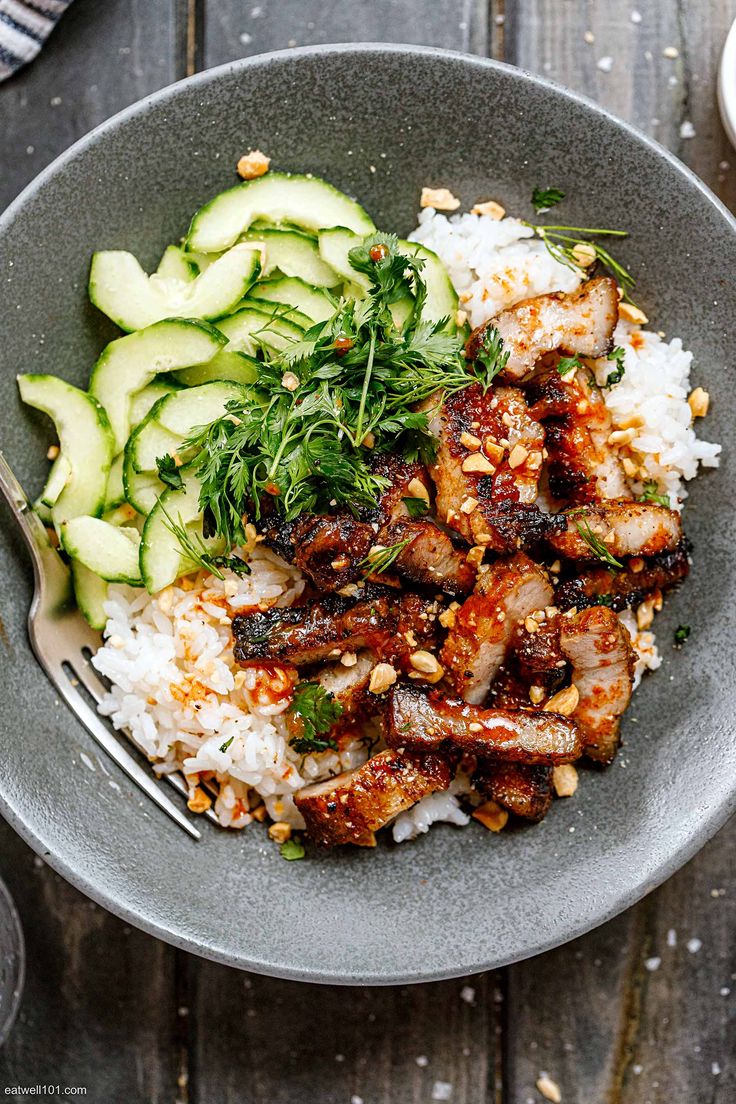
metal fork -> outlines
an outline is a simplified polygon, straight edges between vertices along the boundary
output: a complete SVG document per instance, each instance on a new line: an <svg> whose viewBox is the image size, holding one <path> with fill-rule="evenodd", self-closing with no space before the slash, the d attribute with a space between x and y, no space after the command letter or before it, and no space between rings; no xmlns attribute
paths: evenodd
<svg viewBox="0 0 736 1104"><path fill-rule="evenodd" d="M96 742L149 798L194 839L201 839L200 833L123 744L81 693L80 685L97 704L106 692L106 687L89 662L91 656L100 646L100 635L88 626L74 604L70 572L53 546L42 523L30 506L18 481L0 451L0 489L21 530L32 559L34 578L34 594L28 617L29 638L38 662L65 701ZM187 787L182 775L166 775L167 780L186 797Z"/></svg>

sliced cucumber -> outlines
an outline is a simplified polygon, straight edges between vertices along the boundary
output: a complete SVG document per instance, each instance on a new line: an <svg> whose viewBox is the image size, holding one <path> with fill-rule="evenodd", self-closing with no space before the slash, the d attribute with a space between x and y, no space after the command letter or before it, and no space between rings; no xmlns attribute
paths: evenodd
<svg viewBox="0 0 736 1104"><path fill-rule="evenodd" d="M192 469L180 469L185 484L181 490L170 489L164 492L149 514L144 525L140 549L140 571L146 587L150 593L158 593L182 575L198 569L198 565L188 559L177 538L171 530L172 523L183 526L195 541L202 539L202 519L199 507L200 484ZM218 538L203 542L211 554L219 554L224 550L223 542Z"/></svg>
<svg viewBox="0 0 736 1104"><path fill-rule="evenodd" d="M276 271L288 277L298 278L315 287L337 287L341 282L341 277L332 270L321 257L317 241L299 232L280 229L273 229L246 233L243 239L253 244L260 243L264 250L262 269L262 276L267 279Z"/></svg>
<svg viewBox="0 0 736 1104"><path fill-rule="evenodd" d="M104 609L104 605L108 597L108 583L86 567L79 561L71 559L71 568L76 604L91 627L97 631L103 631L107 623L107 616Z"/></svg>
<svg viewBox="0 0 736 1104"><path fill-rule="evenodd" d="M112 461L108 477L104 508L105 512L111 510L123 503L125 499L125 492L123 482L123 465L124 457L123 453L119 453Z"/></svg>
<svg viewBox="0 0 736 1104"><path fill-rule="evenodd" d="M39 499L42 504L50 508L54 506L72 474L71 464L61 452L52 465L45 485Z"/></svg>
<svg viewBox="0 0 736 1104"><path fill-rule="evenodd" d="M177 390L181 389L182 383L172 375L164 374L154 378L152 382L131 396L130 407L130 425L133 427L139 424L146 416L157 400Z"/></svg>
<svg viewBox="0 0 736 1104"><path fill-rule="evenodd" d="M103 510L108 476L113 455L113 435L105 410L95 398L59 378L47 375L24 375L17 377L22 400L48 415L54 422L62 453L70 465L71 472L52 509L53 522L57 527L69 519L82 515L99 515Z"/></svg>
<svg viewBox="0 0 736 1104"><path fill-rule="evenodd" d="M126 331L140 330L164 319L176 316L209 320L229 313L243 297L260 272L260 250L248 243L240 243L227 251L203 273L190 281L147 275L136 258L128 252L115 250L98 252L93 255L89 281L89 296L94 305Z"/></svg>
<svg viewBox="0 0 736 1104"><path fill-rule="evenodd" d="M227 337L229 342L228 351L241 351L253 356L261 344L272 351L281 351L293 342L302 338L304 332L302 328L284 319L274 318L270 313L249 307L240 310L221 322L220 327L221 333Z"/></svg>
<svg viewBox="0 0 736 1104"><path fill-rule="evenodd" d="M306 331L314 324L314 320L294 307L290 307L286 304L275 301L271 301L264 299L252 299L250 294L241 301L240 310L251 307L259 311L267 312L273 319L283 319L299 327L302 331Z"/></svg>
<svg viewBox="0 0 736 1104"><path fill-rule="evenodd" d="M182 390L160 400L155 405L143 423L134 430L126 446L126 461L137 473L155 473L157 469L156 458L177 453L183 441L195 427L209 424L225 413L226 404L230 401L244 396L244 389L235 383L227 382L210 382L197 387Z"/></svg>
<svg viewBox="0 0 736 1104"><path fill-rule="evenodd" d="M217 353L211 360L204 364L181 370L175 374L178 381L187 386L195 386L209 382L227 380L244 385L250 385L257 381L260 370L260 362L244 353L226 350Z"/></svg>
<svg viewBox="0 0 736 1104"><path fill-rule="evenodd" d="M126 464L124 471L124 481L127 501L140 515L147 516L155 505L159 497L166 489L164 484L159 480L158 476L151 473L136 473L131 464Z"/></svg>
<svg viewBox="0 0 736 1104"><path fill-rule="evenodd" d="M108 415L114 436L115 453L122 451L130 431L131 417L131 396L151 383L157 373L171 371L207 362L227 341L219 330L205 322L189 319L167 319L136 333L116 340L108 345L93 368L89 388L90 392L103 406Z"/></svg>
<svg viewBox="0 0 736 1104"><path fill-rule="evenodd" d="M117 527L96 517L80 516L65 522L60 529L60 537L63 548L69 556L108 582L119 582L133 585L140 584L139 555L140 535L137 529Z"/></svg>
<svg viewBox="0 0 736 1104"><path fill-rule="evenodd" d="M49 527L53 526L52 509L38 499L34 502L33 507L34 511L45 526Z"/></svg>
<svg viewBox="0 0 736 1104"><path fill-rule="evenodd" d="M192 281L197 275L197 268L179 245L171 245L166 248L159 262L155 275L160 278L167 280L177 280L188 283Z"/></svg>
<svg viewBox="0 0 736 1104"><path fill-rule="evenodd" d="M315 287L298 278L283 276L258 282L250 288L247 299L251 301L256 300L263 300L270 303L288 304L313 322L322 322L333 316L337 308L337 302L325 291L319 287Z"/></svg>
<svg viewBox="0 0 736 1104"><path fill-rule="evenodd" d="M369 234L374 228L372 220L359 204L323 180L312 176L271 172L263 176L246 182L217 195L197 212L192 221L186 243L188 249L209 253L229 248L257 219L273 224L290 223L308 231L315 231L327 226L343 225L361 234Z"/></svg>

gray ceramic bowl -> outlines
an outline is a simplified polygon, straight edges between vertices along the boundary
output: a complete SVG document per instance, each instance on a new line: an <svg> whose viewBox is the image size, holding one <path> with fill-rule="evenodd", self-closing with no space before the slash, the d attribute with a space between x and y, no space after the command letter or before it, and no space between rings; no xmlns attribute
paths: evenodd
<svg viewBox="0 0 736 1104"><path fill-rule="evenodd" d="M140 798L123 776L99 761L93 744L57 698L31 656L24 629L31 584L26 557L5 514L0 535L0 609L11 651L3 666L1 809L18 831L59 871L105 907L178 946L241 967L294 978L371 984L441 978L506 963L568 940L626 908L673 872L725 822L736 796L734 555L733 396L736 224L703 185L666 152L590 103L516 69L456 54L402 47L348 46L291 51L229 65L176 85L122 113L72 148L38 179L0 220L2 447L30 491L40 486L50 432L42 420L20 407L13 379L17 371L49 371L81 384L111 328L87 302L84 286L93 249L125 247L153 265L164 245L182 233L197 205L234 181L233 166L250 145L267 150L277 167L318 173L361 198L379 225L405 232L413 226L422 184L448 185L467 204L491 196L526 214L533 186L559 186L569 195L565 214L579 225L627 226L633 233L620 252L639 279L638 297L657 328L681 335L696 354L696 374L714 398L706 433L725 445L725 464L693 487L686 524L697 546L690 584L671 598L660 621L664 668L642 686L625 726L625 749L610 771L586 774L574 800L559 802L542 826L493 835L474 825L462 831L442 825L412 845L309 855L309 862L285 863L258 827L235 836L203 824L204 838L196 844ZM692 625L691 639L681 651L671 648L672 630L681 621Z"/></svg>

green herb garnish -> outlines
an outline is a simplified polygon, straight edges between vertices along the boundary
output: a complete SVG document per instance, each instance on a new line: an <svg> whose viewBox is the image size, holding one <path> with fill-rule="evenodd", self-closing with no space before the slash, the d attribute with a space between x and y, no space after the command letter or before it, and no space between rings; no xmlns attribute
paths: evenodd
<svg viewBox="0 0 736 1104"><path fill-rule="evenodd" d="M565 193L559 189L553 187L546 189L534 188L532 195L531 201L537 213L542 213L561 202L565 197Z"/></svg>
<svg viewBox="0 0 736 1104"><path fill-rule="evenodd" d="M625 350L621 347L615 347L612 351L608 353L606 359L616 363L615 369L608 375L603 387L610 390L615 385L619 383L625 374Z"/></svg>
<svg viewBox="0 0 736 1104"><path fill-rule="evenodd" d="M406 508L408 513L411 518L420 518L425 516L430 510L430 505L425 499L416 497L403 497L402 501Z"/></svg>
<svg viewBox="0 0 736 1104"><path fill-rule="evenodd" d="M226 752L233 742L235 736L231 736L231 737L221 744L218 750L223 753Z"/></svg>
<svg viewBox="0 0 736 1104"><path fill-rule="evenodd" d="M179 467L174 459L169 453L163 456L156 458L156 465L158 472L159 479L169 487L175 490L180 490L183 486L183 482Z"/></svg>
<svg viewBox="0 0 736 1104"><path fill-rule="evenodd" d="M676 645L681 646L689 638L691 631L691 627L688 625L679 625L674 632L674 640Z"/></svg>
<svg viewBox="0 0 736 1104"><path fill-rule="evenodd" d="M289 709L292 714L301 724L301 732L289 742L300 755L323 751L328 749L337 750L337 743L330 737L322 738L343 713L342 705L317 682L306 681L297 684Z"/></svg>
<svg viewBox="0 0 736 1104"><path fill-rule="evenodd" d="M577 369L584 367L582 362L577 355L570 357L561 357L558 362L556 369L560 376L565 376Z"/></svg>
<svg viewBox="0 0 736 1104"><path fill-rule="evenodd" d="M289 861L302 860L305 856L305 848L299 839L292 837L281 844L279 849L281 857Z"/></svg>
<svg viewBox="0 0 736 1104"><path fill-rule="evenodd" d="M382 574L392 566L402 551L412 541L413 537L408 537L392 545L384 547L376 546L358 565L364 575L371 575Z"/></svg>
<svg viewBox="0 0 736 1104"><path fill-rule="evenodd" d="M640 501L647 501L652 502L667 508L671 508L670 499L668 495L660 494L658 490L658 485L656 481L644 482L642 494L638 497Z"/></svg>
<svg viewBox="0 0 736 1104"><path fill-rule="evenodd" d="M496 327L489 327L484 331L480 351L474 360L474 372L483 389L484 393L488 390L498 374L503 371L509 358L509 351L504 352L502 339Z"/></svg>
<svg viewBox="0 0 736 1104"><path fill-rule="evenodd" d="M218 579L225 580L221 569L229 569L239 576L250 574L251 568L242 558L236 555L213 554L203 538L187 529L180 514L176 522L170 515L159 498L159 503L166 519L164 524L176 538L185 557L193 564L203 570L207 570Z"/></svg>
<svg viewBox="0 0 736 1104"><path fill-rule="evenodd" d="M623 569L623 565L612 555L606 546L597 536L592 530L590 525L587 519L583 518L575 521L578 533L598 559L602 562L607 564L615 570Z"/></svg>
<svg viewBox="0 0 736 1104"><path fill-rule="evenodd" d="M596 237L627 237L629 232L620 230L601 228L575 227L560 225L547 226L526 222L544 243L549 253L561 263L579 273L583 267L577 259L574 252L575 248L583 244L593 249L596 261L618 281L624 293L624 298L628 299L635 282L631 274L602 246L592 239Z"/></svg>

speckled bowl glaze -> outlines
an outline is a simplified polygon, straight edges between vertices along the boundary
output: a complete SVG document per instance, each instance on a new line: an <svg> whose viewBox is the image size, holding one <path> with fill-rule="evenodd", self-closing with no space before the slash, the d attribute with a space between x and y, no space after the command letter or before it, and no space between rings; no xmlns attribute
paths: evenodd
<svg viewBox="0 0 736 1104"><path fill-rule="evenodd" d="M493 835L474 824L462 830L440 825L414 844L309 854L309 861L285 863L260 826L232 835L202 821L202 842L192 842L104 760L34 663L24 627L32 587L27 559L7 513L2 513L0 614L4 623L0 809L29 843L55 868L95 900L148 931L189 950L236 966L297 979L372 984L438 979L508 963L573 938L630 905L677 869L724 823L736 796L734 601L733 365L736 360L736 223L701 183L667 152L595 106L545 81L497 63L438 51L380 45L294 50L228 65L178 84L124 111L77 144L41 175L0 219L2 448L31 493L41 485L50 428L18 401L14 378L17 371L53 372L84 386L93 359L114 330L88 303L84 288L93 249L127 247L151 266L203 201L234 182L234 165L246 148L261 147L276 167L321 174L361 199L380 226L406 233L414 225L420 189L425 184L448 186L467 204L490 196L525 214L534 185L561 187L568 195L565 217L579 225L623 225L632 231L620 254L638 277L638 299L658 329L681 335L696 357L695 376L713 395L707 434L725 445L722 469L704 475L693 488L685 522L697 548L692 579L670 599L659 622L664 664L657 677L646 679L624 724L624 749L611 770L585 773L575 799L558 802L542 825ZM693 626L688 646L676 652L669 642L678 621Z"/></svg>

